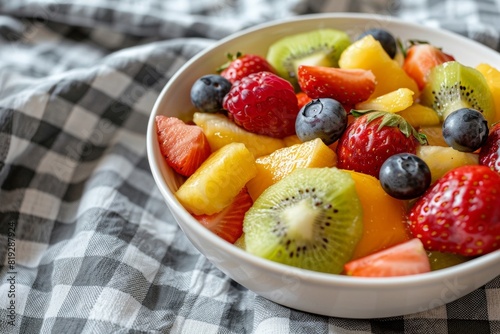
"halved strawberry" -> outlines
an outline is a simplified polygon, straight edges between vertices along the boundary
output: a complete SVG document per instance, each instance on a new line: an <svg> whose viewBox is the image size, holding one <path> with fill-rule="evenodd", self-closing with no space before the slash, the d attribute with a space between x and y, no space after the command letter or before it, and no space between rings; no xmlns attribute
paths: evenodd
<svg viewBox="0 0 500 334"><path fill-rule="evenodd" d="M345 273L350 276L371 277L380 277L401 276L410 275L428 272L431 271L429 259L421 241L415 238L386 249L349 262L344 267Z"/></svg>
<svg viewBox="0 0 500 334"><path fill-rule="evenodd" d="M429 44L414 44L408 48L403 64L403 68L406 73L416 81L420 90L423 89L426 83L426 77L430 70L434 67L445 62L454 60L453 56L445 53L440 49L433 45Z"/></svg>
<svg viewBox="0 0 500 334"><path fill-rule="evenodd" d="M221 76L225 78L232 83L238 80L240 80L244 77L250 74L259 72L264 71L275 73L276 72L272 65L263 57L258 55L252 54L242 54L238 52L236 55L228 54L229 62L220 67L218 70Z"/></svg>
<svg viewBox="0 0 500 334"><path fill-rule="evenodd" d="M486 166L478 165L466 165L451 170L435 182L422 197L417 200L410 210L409 215L409 229L413 236L421 240L427 250L453 253L468 256L475 256L492 252L500 248L500 175Z"/></svg>
<svg viewBox="0 0 500 334"><path fill-rule="evenodd" d="M253 202L246 188L243 188L230 205L218 213L211 215L193 215L200 223L220 237L231 243L233 243L240 238L243 232L243 221L245 214L252 205Z"/></svg>
<svg viewBox="0 0 500 334"><path fill-rule="evenodd" d="M349 105L353 105L357 103L368 99L375 89L376 83L375 77L370 70L356 69L343 69L330 67L302 65L299 66L297 75L300 88L311 98L332 98L343 104Z"/></svg>
<svg viewBox="0 0 500 334"><path fill-rule="evenodd" d="M500 122L494 124L490 129L489 135L485 144L481 148L479 152L479 164L484 165L489 167L496 172L500 173Z"/></svg>
<svg viewBox="0 0 500 334"><path fill-rule="evenodd" d="M195 125L189 125L177 118L160 115L155 118L157 129L157 135L161 153L165 157L167 164L173 168L178 173L185 176L189 176L194 173L201 163L207 159L211 152L209 143L201 128Z"/></svg>

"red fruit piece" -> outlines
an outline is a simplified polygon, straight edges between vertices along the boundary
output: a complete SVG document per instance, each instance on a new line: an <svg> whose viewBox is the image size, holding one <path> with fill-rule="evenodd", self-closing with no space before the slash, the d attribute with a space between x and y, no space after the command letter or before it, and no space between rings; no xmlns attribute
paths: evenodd
<svg viewBox="0 0 500 334"><path fill-rule="evenodd" d="M275 69L268 63L266 59L261 56L253 54L247 54L243 55L240 53L235 54L237 55L228 54L229 62L228 64L222 66L219 70L221 76L225 78L232 83L238 80L240 80L244 77L250 74L259 72L264 71L275 73Z"/></svg>
<svg viewBox="0 0 500 334"><path fill-rule="evenodd" d="M300 88L310 97L314 99L319 98L331 98L336 100L343 104L352 105L368 99L375 89L376 83L375 77L370 70L356 69L344 69L329 67L301 65L299 66L297 75Z"/></svg>
<svg viewBox="0 0 500 334"><path fill-rule="evenodd" d="M423 89L427 81L427 76L430 70L434 67L445 62L454 60L453 56L445 53L438 48L430 44L414 44L408 49L402 66L404 71L417 82L419 89Z"/></svg>
<svg viewBox="0 0 500 334"><path fill-rule="evenodd" d="M311 101L313 100L305 93L303 92L299 92L295 95L297 96L298 104L299 109L300 109L305 105Z"/></svg>
<svg viewBox="0 0 500 334"><path fill-rule="evenodd" d="M420 240L415 238L386 249L349 262L344 267L346 274L351 276L372 277L379 277L402 276L430 272L430 263L426 252Z"/></svg>
<svg viewBox="0 0 500 334"><path fill-rule="evenodd" d="M409 229L413 236L419 238L427 250L453 253L468 256L474 256L488 253L500 248L500 175L486 166L476 165L471 165L455 168L436 181L428 190L415 204L409 211Z"/></svg>
<svg viewBox="0 0 500 334"><path fill-rule="evenodd" d="M500 123L495 123L491 128L486 142L481 148L479 152L479 164L484 165L490 167L494 171L500 173Z"/></svg>
<svg viewBox="0 0 500 334"><path fill-rule="evenodd" d="M157 135L161 153L165 157L167 164L173 168L178 173L185 176L191 176L201 164L211 154L211 150L208 141L201 128L195 125L189 125L177 118L160 115L155 118L157 129Z"/></svg>
<svg viewBox="0 0 500 334"><path fill-rule="evenodd" d="M211 215L193 215L200 223L220 237L233 244L238 238L240 238L243 232L243 222L244 216L253 203L253 202L245 187L243 188L230 205L218 213Z"/></svg>
<svg viewBox="0 0 500 334"><path fill-rule="evenodd" d="M342 135L338 142L336 150L338 160L337 165L338 168L351 170L371 175L378 178L381 166L386 159L395 154L407 152L415 154L417 145L426 143L425 138L420 134L402 117L394 113L374 111L363 114L353 110L352 114L357 117L347 128Z"/></svg>
<svg viewBox="0 0 500 334"><path fill-rule="evenodd" d="M270 72L257 72L249 75L234 83L231 89L224 99L223 104L224 108L229 112L229 116L238 125L250 132L278 138L283 138L295 134L295 120L299 110L297 98L295 94L293 86L286 80Z"/></svg>

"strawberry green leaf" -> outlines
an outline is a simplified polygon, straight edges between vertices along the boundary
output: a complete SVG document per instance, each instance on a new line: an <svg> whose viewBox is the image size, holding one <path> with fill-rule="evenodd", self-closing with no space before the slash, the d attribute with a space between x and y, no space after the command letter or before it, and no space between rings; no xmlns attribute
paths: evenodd
<svg viewBox="0 0 500 334"><path fill-rule="evenodd" d="M370 109L363 110L351 109L351 115L356 118L362 116L362 115L374 112L379 112L378 110Z"/></svg>
<svg viewBox="0 0 500 334"><path fill-rule="evenodd" d="M396 127L407 137L414 136L421 145L428 145L427 137L423 134L418 132L411 124L407 122L405 118L397 114L383 111L371 110L356 110L352 109L351 114L355 117L359 117L363 115L367 115L367 123L369 123L376 119L382 117L382 119L378 129L379 130L386 126L389 127Z"/></svg>
<svg viewBox="0 0 500 334"><path fill-rule="evenodd" d="M410 39L409 41L408 39L408 43L410 44L411 47L411 45L424 44L431 44L427 41L423 40Z"/></svg>
<svg viewBox="0 0 500 334"><path fill-rule="evenodd" d="M238 51L234 56L233 54L228 52L226 55L226 56L228 59L228 61L223 64L216 69L216 73L220 73L227 68L228 68L231 63L235 60L242 56L242 53Z"/></svg>
<svg viewBox="0 0 500 334"><path fill-rule="evenodd" d="M404 46L403 42L399 38L396 40L397 44L397 45L403 56L403 58L406 58L407 52L407 50L408 48Z"/></svg>

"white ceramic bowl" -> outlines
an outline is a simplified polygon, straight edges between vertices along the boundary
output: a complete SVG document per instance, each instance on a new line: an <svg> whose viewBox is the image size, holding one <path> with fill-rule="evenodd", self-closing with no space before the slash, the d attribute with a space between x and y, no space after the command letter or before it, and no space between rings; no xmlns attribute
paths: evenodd
<svg viewBox="0 0 500 334"><path fill-rule="evenodd" d="M266 55L267 47L274 41L284 36L318 28L330 27L344 30L355 36L367 28L378 27L385 28L403 39L428 40L453 55L459 61L472 67L484 61L500 68L500 55L492 50L475 42L451 33L401 21L390 17L340 13L297 17L258 26L227 37L194 57L177 72L162 91L152 111L147 134L147 149L152 173L159 189L179 225L196 248L224 273L242 285L260 295L277 303L296 309L323 315L350 318L374 318L403 315L426 310L451 302L469 293L488 282L500 274L500 250L453 267L420 275L386 278L359 278L308 271L276 263L251 255L219 238L200 225L179 203L173 193L177 188L179 179L165 163L160 153L156 138L154 118L158 114L185 117L191 112L189 94L192 83L201 76L211 72L221 64L227 52L255 53Z"/></svg>

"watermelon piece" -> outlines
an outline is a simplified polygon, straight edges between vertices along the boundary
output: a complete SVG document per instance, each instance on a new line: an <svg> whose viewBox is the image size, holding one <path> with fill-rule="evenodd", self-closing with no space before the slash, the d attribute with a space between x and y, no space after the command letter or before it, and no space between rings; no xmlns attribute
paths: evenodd
<svg viewBox="0 0 500 334"><path fill-rule="evenodd" d="M253 202L246 188L243 188L228 207L215 214L209 215L193 215L194 218L198 220L201 224L214 233L225 240L231 243L235 243L241 236L243 232L243 221L245 214L252 205Z"/></svg>
<svg viewBox="0 0 500 334"><path fill-rule="evenodd" d="M181 120L175 117L170 117L159 115L155 119L157 130L158 141L161 153L165 157L167 164L171 167L178 173L185 176L190 176L196 171L203 161L205 161L211 153L211 149L208 141L201 128L195 125L188 125Z"/></svg>
<svg viewBox="0 0 500 334"><path fill-rule="evenodd" d="M386 277L411 275L429 272L431 269L429 260L426 252L420 239L414 238L386 249L349 262L344 265L345 274L352 276L369 277Z"/></svg>

